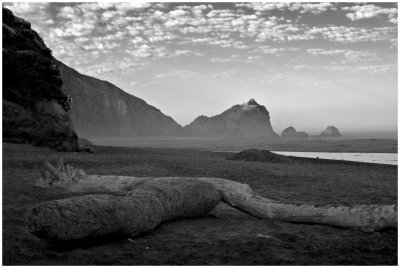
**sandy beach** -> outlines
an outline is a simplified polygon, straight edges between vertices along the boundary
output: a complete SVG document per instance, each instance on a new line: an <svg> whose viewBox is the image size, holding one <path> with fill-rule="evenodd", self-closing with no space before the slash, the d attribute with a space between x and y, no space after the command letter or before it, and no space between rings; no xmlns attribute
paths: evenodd
<svg viewBox="0 0 400 268"><path fill-rule="evenodd" d="M38 164L44 160L55 161L62 157L66 162L83 169L90 174L108 174L138 176L208 176L225 178L249 184L256 192L268 198L296 204L306 203L320 205L397 204L397 166L371 164L315 159L298 159L291 163L267 163L226 160L232 154L185 149L128 148L120 147L96 147L95 154L55 152L49 149L17 144L3 143L3 264L8 265L107 265L300 265L344 265L348 264L379 265L397 265L397 229L371 233L319 225L295 224L254 218L223 204L218 205L207 217L166 222L149 232L136 237L110 237L104 240L57 245L41 240L29 233L26 224L26 214L33 205L43 201L68 197L75 195L65 191L34 188L34 184L40 175Z"/></svg>

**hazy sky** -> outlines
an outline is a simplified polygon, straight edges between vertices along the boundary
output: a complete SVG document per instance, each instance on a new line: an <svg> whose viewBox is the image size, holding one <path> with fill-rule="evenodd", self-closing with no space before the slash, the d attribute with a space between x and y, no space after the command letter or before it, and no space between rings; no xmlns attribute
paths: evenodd
<svg viewBox="0 0 400 268"><path fill-rule="evenodd" d="M235 104L242 103L252 98L267 108L270 113L273 128L278 132L291 125L299 130L318 132L328 125L334 125L342 130L389 129L397 129L397 3L247 3L109 3L5 3L15 14L30 21L34 29L38 31L56 58L82 73L112 82L127 92L143 99L184 126L200 115L211 116L220 113Z"/></svg>

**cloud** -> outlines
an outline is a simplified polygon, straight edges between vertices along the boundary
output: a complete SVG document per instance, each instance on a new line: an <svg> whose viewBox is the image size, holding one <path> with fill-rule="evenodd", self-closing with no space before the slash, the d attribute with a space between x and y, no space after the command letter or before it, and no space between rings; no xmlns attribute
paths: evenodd
<svg viewBox="0 0 400 268"><path fill-rule="evenodd" d="M334 4L326 2L322 3L306 3L294 2L296 3L283 2L279 3L279 2L270 3L266 2L253 2L251 3L240 3L235 5L238 7L245 7L256 11L261 12L276 10L284 10L297 11L302 14L306 13L319 14L327 11L331 9L335 9Z"/></svg>
<svg viewBox="0 0 400 268"><path fill-rule="evenodd" d="M176 50L170 53L170 55L174 57L185 56L204 56L205 54L205 53L193 51L191 50L178 50L180 49Z"/></svg>
<svg viewBox="0 0 400 268"><path fill-rule="evenodd" d="M51 16L51 12L49 10L50 3L46 2L41 3L37 2L4 2L3 5L13 11L15 15L19 16L23 18L29 18L29 22L31 23L33 29L39 32L42 37L46 31L45 29L54 25L54 21Z"/></svg>
<svg viewBox="0 0 400 268"><path fill-rule="evenodd" d="M187 13L188 12L181 9L177 9L179 10L173 10L169 12L170 19L171 18L178 18L186 15Z"/></svg>
<svg viewBox="0 0 400 268"><path fill-rule="evenodd" d="M322 67L326 70L333 71L345 71L351 73L365 73L365 72L373 74L395 73L397 73L397 65L393 65L389 64L390 65L384 64L386 65L373 65L353 66L339 66L341 65L333 66L328 66Z"/></svg>
<svg viewBox="0 0 400 268"><path fill-rule="evenodd" d="M380 27L362 28L342 26L328 26L326 27L313 27L307 30L304 34L310 39L322 38L331 41L342 43L371 42L382 41L390 41L393 37L397 35L397 27Z"/></svg>
<svg viewBox="0 0 400 268"><path fill-rule="evenodd" d="M11 2L7 3L4 3L4 5L12 10L16 13L21 15L28 14L36 13L44 10L48 7L50 3L42 2L44 3L34 2Z"/></svg>
<svg viewBox="0 0 400 268"><path fill-rule="evenodd" d="M346 64L346 63L367 62L372 61L379 60L379 58L376 53L368 51L360 51L345 49L307 49L308 53L316 56L320 55L327 56L336 56L340 55L344 57L346 59L339 62L343 63Z"/></svg>
<svg viewBox="0 0 400 268"><path fill-rule="evenodd" d="M283 2L281 3L276 2L272 3L264 2L254 2L250 3L240 3L236 4L236 7L244 7L255 10L256 11L269 11L273 10L278 9L282 10L288 7L290 3Z"/></svg>
<svg viewBox="0 0 400 268"><path fill-rule="evenodd" d="M216 63L224 63L233 62L237 61L237 59L229 58L211 58L210 61Z"/></svg>
<svg viewBox="0 0 400 268"><path fill-rule="evenodd" d="M382 74L387 73L397 73L397 64L385 64L363 65L354 65L332 64L330 65L293 65L293 69L297 70L310 71L314 72L324 70L330 72L337 72L358 73Z"/></svg>
<svg viewBox="0 0 400 268"><path fill-rule="evenodd" d="M163 73L158 74L154 77L157 79L174 78L187 79L187 78L195 76L197 73L191 71L183 70L173 70L175 71L171 71Z"/></svg>
<svg viewBox="0 0 400 268"><path fill-rule="evenodd" d="M373 4L369 4L365 5L357 5L349 7L342 7L342 9L346 11L350 11L350 13L347 13L346 16L353 21L355 20L366 19L380 16L381 15L386 15L391 23L397 23L397 8L384 8L377 6Z"/></svg>
<svg viewBox="0 0 400 268"><path fill-rule="evenodd" d="M398 18L396 17L397 18L392 17L394 18L390 18L389 21L390 23L397 24L398 22Z"/></svg>
<svg viewBox="0 0 400 268"><path fill-rule="evenodd" d="M155 58L160 57L164 57L168 55L167 49L164 47L151 45L145 44L141 44L143 45L136 46L130 49L127 49L125 52L136 58L151 58L149 57Z"/></svg>
<svg viewBox="0 0 400 268"><path fill-rule="evenodd" d="M296 70L300 70L307 69L310 67L307 65L302 64L304 65L295 65L292 67Z"/></svg>
<svg viewBox="0 0 400 268"><path fill-rule="evenodd" d="M91 44L87 45L83 45L82 47L87 50L113 50L121 46L121 44L114 42L110 42L107 41L103 42L95 42Z"/></svg>
<svg viewBox="0 0 400 268"><path fill-rule="evenodd" d="M148 87L153 85L150 85L150 84L138 81L132 81L129 83L131 86L138 87Z"/></svg>
<svg viewBox="0 0 400 268"><path fill-rule="evenodd" d="M297 10L298 11L302 14L307 13L318 14L323 13L329 10L334 8L334 4L328 2L318 3L303 3L297 2L295 3L291 3L288 7L288 9L293 11Z"/></svg>
<svg viewBox="0 0 400 268"><path fill-rule="evenodd" d="M397 22L397 8L382 8L372 4L343 7L338 13L337 4L325 3L273 2L226 3L227 5L191 4L136 2L124 3L103 2L99 3L66 3L62 4L44 3L4 3L19 15L24 16L36 27L48 46L54 51L54 55L75 67L86 68L93 74L110 73L112 68L117 67L112 56L130 59L126 66L130 66L138 62L146 62L171 58L208 56L211 62L218 63L240 62L261 64L261 58L290 57L291 62L296 60L298 70L305 69L298 61L300 47L310 46L310 41L326 44L333 47L326 49L310 48L307 52L308 57L321 56L336 56L345 64L378 60L377 56L369 51L360 51L348 47L360 42L366 43L379 42L388 48L397 48L397 27L391 24ZM354 20L381 15L388 19L387 24L378 24L374 26L362 27L363 23L358 23L359 27L351 27L338 21L334 24L315 24L311 22L303 23L293 18L305 15L310 16L331 12L343 16L343 11ZM234 58L218 53L222 50L229 51L229 54L241 54ZM95 66L99 68L96 72L88 66ZM106 62L99 66L99 61Z"/></svg>
<svg viewBox="0 0 400 268"><path fill-rule="evenodd" d="M118 59L109 58L97 64L93 64L87 67L79 68L82 73L93 76L98 77L102 79L101 75L110 74L130 74L134 71L140 70L148 66L148 63L138 62L130 58Z"/></svg>
<svg viewBox="0 0 400 268"><path fill-rule="evenodd" d="M117 9L118 11L125 12L133 10L150 8L151 4L150 2L136 2L131 1L133 2L125 2L117 3L113 3L113 7Z"/></svg>
<svg viewBox="0 0 400 268"><path fill-rule="evenodd" d="M252 50L251 53L272 54L277 54L282 52L293 51L293 49L291 48L273 47L269 46L258 46Z"/></svg>
<svg viewBox="0 0 400 268"><path fill-rule="evenodd" d="M248 55L247 60L252 61L261 59L261 56L249 56Z"/></svg>
<svg viewBox="0 0 400 268"><path fill-rule="evenodd" d="M238 69L225 69L221 71L216 72L218 73L214 73L210 76L213 78L218 78L231 77L237 74L238 73Z"/></svg>
<svg viewBox="0 0 400 268"><path fill-rule="evenodd" d="M234 11L224 9L226 10L211 10L206 16L210 18L226 18L235 17L238 15L232 12Z"/></svg>
<svg viewBox="0 0 400 268"><path fill-rule="evenodd" d="M313 55L330 55L328 56L344 54L346 51L347 50L330 49L307 49L307 52Z"/></svg>

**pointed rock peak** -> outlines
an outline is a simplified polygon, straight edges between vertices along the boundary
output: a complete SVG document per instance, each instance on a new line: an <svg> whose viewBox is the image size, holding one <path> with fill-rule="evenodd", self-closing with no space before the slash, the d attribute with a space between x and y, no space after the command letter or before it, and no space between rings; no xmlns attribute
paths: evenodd
<svg viewBox="0 0 400 268"><path fill-rule="evenodd" d="M261 107L263 107L257 103L254 99L250 99L249 101L242 104L241 107L244 110L248 110L257 109Z"/></svg>
<svg viewBox="0 0 400 268"><path fill-rule="evenodd" d="M247 103L247 105L255 105L259 106L259 105L254 99L250 99Z"/></svg>
<svg viewBox="0 0 400 268"><path fill-rule="evenodd" d="M335 132L339 130L334 126L329 126L324 130L327 131L335 131Z"/></svg>

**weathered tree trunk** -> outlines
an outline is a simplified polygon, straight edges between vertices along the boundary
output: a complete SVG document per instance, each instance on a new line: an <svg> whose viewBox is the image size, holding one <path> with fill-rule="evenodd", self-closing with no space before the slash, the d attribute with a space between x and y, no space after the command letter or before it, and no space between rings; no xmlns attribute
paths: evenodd
<svg viewBox="0 0 400 268"><path fill-rule="evenodd" d="M141 184L124 196L118 196L105 194L93 195L87 195L51 201L43 202L33 208L28 218L30 231L37 236L44 239L62 241L96 237L113 234L124 234L132 236L151 230L164 221L173 219L202 216L212 210L221 200L220 192L212 184L194 179L181 180L177 179L153 179Z"/></svg>
<svg viewBox="0 0 400 268"><path fill-rule="evenodd" d="M273 219L290 222L322 224L342 227L347 228L356 228L364 231L369 232L386 228L397 228L397 205L359 205L350 207L346 206L334 206L317 207L310 205L296 205L279 202L265 198L253 192L248 185L229 180L218 178L194 178L197 180L207 182L211 184L221 193L222 201L250 215L263 219ZM65 169L61 161L56 169L50 163L45 162L41 168L43 177L36 185L45 188L62 188L74 192L82 192L91 193L96 192L119 193L126 193L137 188L142 184L148 181L159 180L174 180L183 182L191 178L142 178L122 176L109 176L87 175L81 170L67 166Z"/></svg>

